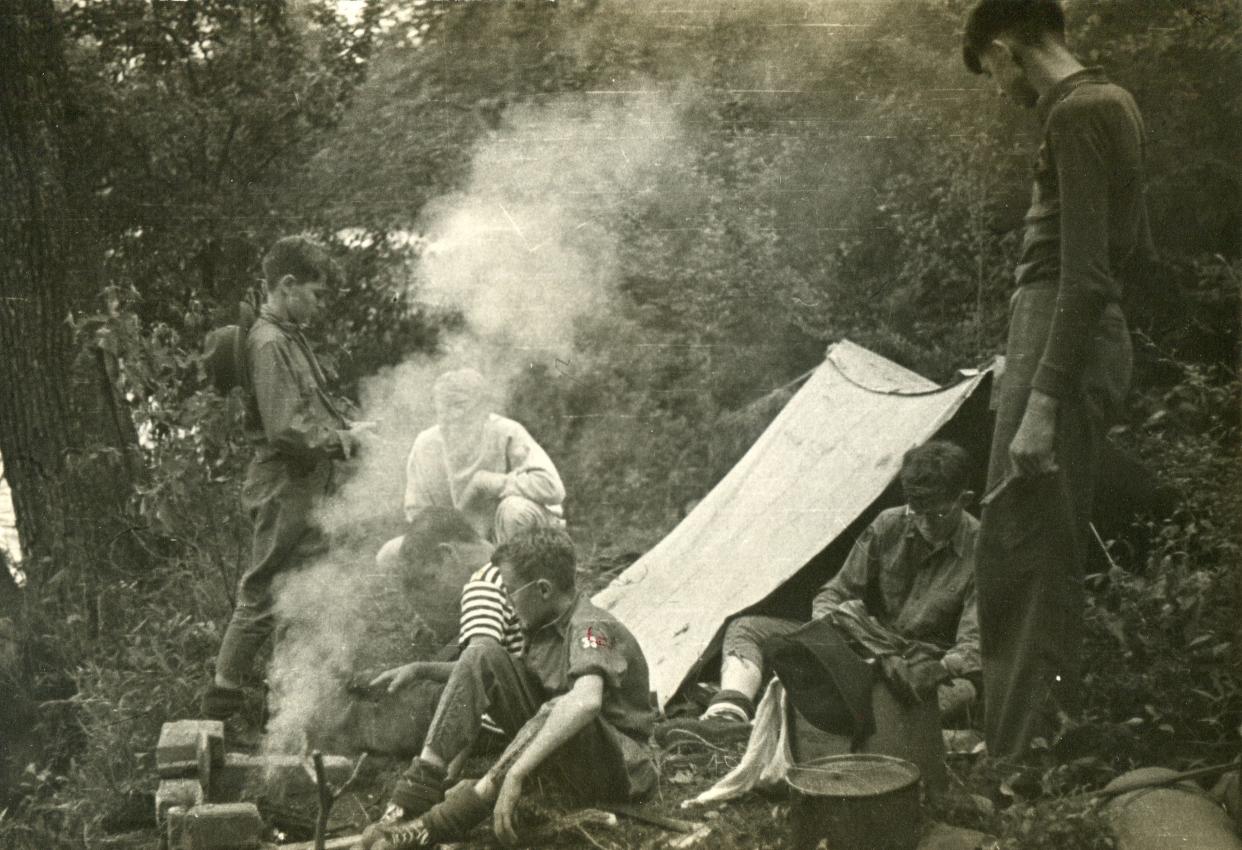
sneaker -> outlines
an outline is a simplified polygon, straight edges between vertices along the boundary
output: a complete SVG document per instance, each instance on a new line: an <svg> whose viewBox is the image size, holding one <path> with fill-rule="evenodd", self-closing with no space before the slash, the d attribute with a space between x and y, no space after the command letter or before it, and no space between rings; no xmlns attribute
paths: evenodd
<svg viewBox="0 0 1242 850"><path fill-rule="evenodd" d="M492 812L492 804L480 796L475 790L473 782L465 781L457 785L445 795L444 801L434 807L413 824L421 829L426 838L434 843L462 840L468 836L476 826L487 819Z"/></svg>
<svg viewBox="0 0 1242 850"><path fill-rule="evenodd" d="M419 821L396 823L378 823L367 826L358 843L353 846L353 850L406 850L410 848L430 847L435 845Z"/></svg>
<svg viewBox="0 0 1242 850"><path fill-rule="evenodd" d="M735 714L723 714L692 718L671 720L658 726L655 731L656 742L662 747L679 744L702 742L718 746L748 740L751 729L751 722Z"/></svg>
<svg viewBox="0 0 1242 850"><path fill-rule="evenodd" d="M415 758L408 769L402 774L393 790L390 802L392 806L399 808L404 818L417 818L444 800L444 793L446 781L445 770Z"/></svg>
<svg viewBox="0 0 1242 850"><path fill-rule="evenodd" d="M435 843L420 819L409 822L404 822L383 826L380 831L382 836L379 841L372 845L373 850L412 850L416 848L432 847Z"/></svg>

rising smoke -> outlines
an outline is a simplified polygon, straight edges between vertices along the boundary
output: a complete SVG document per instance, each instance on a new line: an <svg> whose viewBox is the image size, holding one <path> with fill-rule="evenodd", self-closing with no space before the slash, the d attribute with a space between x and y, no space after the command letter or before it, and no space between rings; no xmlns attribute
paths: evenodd
<svg viewBox="0 0 1242 850"><path fill-rule="evenodd" d="M413 299L431 307L461 311L465 329L447 341L440 356L415 358L362 382L361 418L379 422L378 431L318 518L335 545L317 564L287 579L277 591L277 614L288 626L275 651L270 672L275 710L269 725L268 748L275 751L301 752L307 740L344 717L347 703L343 685L376 632L392 625L376 622L375 596L400 586L393 576L382 575L373 558L383 540L369 540L357 534L376 518L400 513L406 456L418 431L432 424L430 387L442 371L468 365L478 369L490 380L497 411L502 412L511 385L524 369L570 356L577 319L609 307L615 292L622 211L635 195L658 192L663 178L685 164L679 116L673 98L653 93L615 97L581 96L510 110L504 128L484 141L475 153L468 185L461 192L436 199L423 210L418 225L421 252L409 262L408 277Z"/></svg>

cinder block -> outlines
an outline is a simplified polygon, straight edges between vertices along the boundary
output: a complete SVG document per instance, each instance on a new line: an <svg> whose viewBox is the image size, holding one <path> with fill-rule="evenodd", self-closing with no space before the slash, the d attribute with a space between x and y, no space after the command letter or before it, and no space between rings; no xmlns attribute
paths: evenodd
<svg viewBox="0 0 1242 850"><path fill-rule="evenodd" d="M257 757L242 753L226 752L222 764L212 772L209 788L209 798L216 803L224 803L240 801L251 779L260 775L255 762Z"/></svg>
<svg viewBox="0 0 1242 850"><path fill-rule="evenodd" d="M179 839L183 819L187 809L181 806L171 806L166 813L166 822L160 825L164 832L163 839L160 845L161 850L170 850L175 847Z"/></svg>
<svg viewBox="0 0 1242 850"><path fill-rule="evenodd" d="M259 847L264 828L264 824L255 805L251 803L228 803L224 804L206 804L173 813L169 820L168 828L169 850L247 850Z"/></svg>
<svg viewBox="0 0 1242 850"><path fill-rule="evenodd" d="M314 789L313 769L309 758L291 755L252 755L230 752L225 754L223 763L212 770L209 797L214 803L240 800L247 787L262 786L269 790L288 793L303 793ZM353 762L344 756L324 755L324 765L327 782L338 786L346 781L353 769Z"/></svg>
<svg viewBox="0 0 1242 850"><path fill-rule="evenodd" d="M196 778L184 778L182 779L165 779L160 781L155 797L155 803L157 823L163 824L168 815L169 810L175 807L186 809L202 804L205 800L204 788Z"/></svg>
<svg viewBox="0 0 1242 850"><path fill-rule="evenodd" d="M180 778L199 775L205 780L212 764L218 764L223 760L224 730L222 721L204 720L181 720L167 723L162 726L156 753L157 772L161 778Z"/></svg>

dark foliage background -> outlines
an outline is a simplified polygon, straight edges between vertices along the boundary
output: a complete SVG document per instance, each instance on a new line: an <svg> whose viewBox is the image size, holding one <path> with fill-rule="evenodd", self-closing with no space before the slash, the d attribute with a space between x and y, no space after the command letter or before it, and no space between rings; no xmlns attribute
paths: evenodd
<svg viewBox="0 0 1242 850"><path fill-rule="evenodd" d="M468 317L424 304L410 271L420 263L416 232L424 205L467 184L477 147L505 136L515 111L624 91L653 93L676 105L678 156L661 165L659 189L610 199L618 249L609 309L576 318L564 358L530 363L508 387L506 406L554 456L567 483L572 529L595 564L651 546L730 467L791 394L790 382L820 362L825 345L846 336L936 380L999 353L1036 127L961 68L955 45L965 0L790 4L758 0L687 9L685 3L365 3L350 22L330 2L172 3L61 3L83 134L81 166L96 196L108 285L95 320L124 366L118 375L141 436L147 475L128 514L155 567L102 573L83 608L70 608L46 586L27 588L29 697L39 734L11 744L1 842L10 847L98 846L106 814L154 787L152 748L161 721L192 713L245 560L249 530L235 498L246 453L237 438L237 402L207 392L195 354L204 331L231 318L238 298L255 283L262 249L282 232L309 230L332 244L350 283L319 331L340 394L357 399L362 379L470 331ZM1233 0L1075 2L1070 7L1073 47L1134 93L1149 124L1149 198L1161 261L1127 296L1139 355L1132 412L1113 440L1142 458L1180 497L1171 517L1145 517L1112 544L1113 563L1092 579L1090 717L1102 741L1077 773L1049 777L1054 792L1139 762L1191 766L1238 750L1238 661L1238 292L1242 261L1242 96L1235 81L1242 19ZM1067 837L1063 811L1026 808L989 824L1023 846L1100 846L1092 824Z"/></svg>

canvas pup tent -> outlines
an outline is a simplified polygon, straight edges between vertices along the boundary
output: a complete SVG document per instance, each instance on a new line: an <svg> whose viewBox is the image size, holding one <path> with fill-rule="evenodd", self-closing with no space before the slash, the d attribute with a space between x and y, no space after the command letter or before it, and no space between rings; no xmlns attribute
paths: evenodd
<svg viewBox="0 0 1242 850"><path fill-rule="evenodd" d="M673 531L592 599L627 625L641 644L650 666L651 683L662 707L710 653L727 619L759 603L791 579L873 505L898 474L903 452L937 434L989 380L988 370L963 373L960 380L944 388L851 342L843 341L830 347L824 360L732 470L705 496Z"/></svg>

